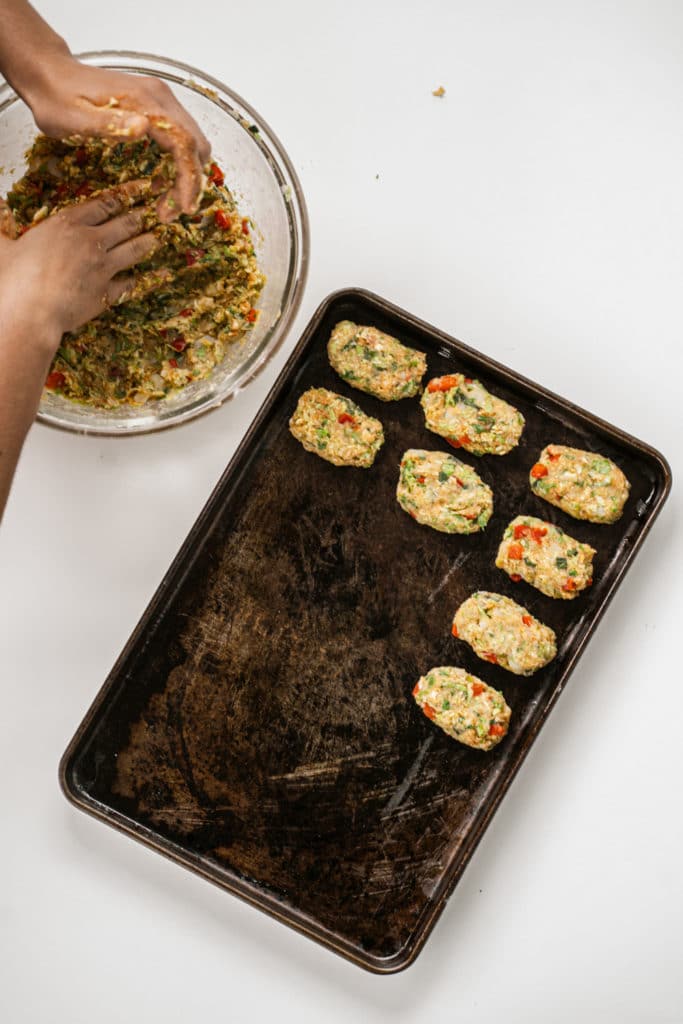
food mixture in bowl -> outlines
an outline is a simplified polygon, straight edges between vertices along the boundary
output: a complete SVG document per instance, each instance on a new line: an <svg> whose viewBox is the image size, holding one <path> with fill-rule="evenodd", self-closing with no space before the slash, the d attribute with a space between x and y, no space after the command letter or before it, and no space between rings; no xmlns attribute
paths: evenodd
<svg viewBox="0 0 683 1024"><path fill-rule="evenodd" d="M265 279L259 269L253 245L251 221L241 215L217 164L206 168L206 181L196 215L182 215L171 224L159 224L151 204L147 228L159 238L159 248L136 268L137 286L129 297L77 330L64 335L45 384L47 388L79 403L108 409L160 399L194 381L209 376L225 355L227 347L240 340L258 318L256 304ZM112 144L100 140L55 140L39 135L27 156L29 169L6 197L21 232L28 230L55 211L124 182L142 179L148 182L150 195L166 189L175 174L172 158L149 138Z"/></svg>

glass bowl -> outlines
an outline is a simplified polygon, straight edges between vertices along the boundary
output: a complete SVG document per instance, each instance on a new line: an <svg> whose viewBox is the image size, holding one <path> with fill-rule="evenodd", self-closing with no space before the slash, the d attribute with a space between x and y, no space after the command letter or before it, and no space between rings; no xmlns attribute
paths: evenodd
<svg viewBox="0 0 683 1024"><path fill-rule="evenodd" d="M309 252L308 216L299 181L288 157L276 136L254 109L222 83L187 65L144 53L104 51L78 55L87 64L159 78L166 82L199 124L212 145L212 157L224 171L226 183L234 195L242 215L251 218L257 261L267 280L258 301L259 319L245 336L228 349L227 357L206 379L195 382L161 400L109 410L80 405L51 392L44 392L37 417L46 424L83 433L121 436L153 431L183 423L223 403L255 377L282 343L298 309L307 275ZM0 195L5 195L26 167L24 155L38 132L29 109L6 84L0 90Z"/></svg>

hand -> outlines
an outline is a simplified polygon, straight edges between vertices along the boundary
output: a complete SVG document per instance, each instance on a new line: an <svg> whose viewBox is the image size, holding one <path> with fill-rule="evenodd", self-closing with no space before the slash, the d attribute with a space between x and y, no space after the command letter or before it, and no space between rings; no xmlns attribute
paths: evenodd
<svg viewBox="0 0 683 1024"><path fill-rule="evenodd" d="M157 79L92 67L81 63L69 54L50 54L49 74L42 73L21 93L32 110L37 126L48 136L59 138L75 135L86 137L98 136L114 142L148 135L173 156L176 166L176 179L172 189L157 202L159 220L167 224L182 213L192 213L196 211L202 188L202 167L210 157L210 145L197 124L177 100L168 86Z"/></svg>
<svg viewBox="0 0 683 1024"><path fill-rule="evenodd" d="M156 249L157 241L152 233L142 233L145 207L138 207L124 211L130 202L146 192L146 183L130 182L95 198L64 209L36 225L16 240L0 232L0 307L3 324L21 328L23 334L31 336L48 360L52 358L63 333L75 329L99 314L108 306L120 300L134 285L135 276L114 277L147 257ZM5 227L11 227L6 207L4 214Z"/></svg>

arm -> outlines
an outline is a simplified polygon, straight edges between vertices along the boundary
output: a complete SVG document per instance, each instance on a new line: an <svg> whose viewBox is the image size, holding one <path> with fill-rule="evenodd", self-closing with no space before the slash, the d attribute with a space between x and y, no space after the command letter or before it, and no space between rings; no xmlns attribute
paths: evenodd
<svg viewBox="0 0 683 1024"><path fill-rule="evenodd" d="M0 0L0 70L31 109L39 129L51 137L99 136L116 141L135 138L147 134L173 155L177 171L175 185L159 201L157 209L161 221L169 222L182 213L192 213L196 208L202 185L202 167L210 156L210 146L197 124L178 102L166 84L155 79L83 65L72 56L65 41L54 32L26 0Z"/></svg>
<svg viewBox="0 0 683 1024"><path fill-rule="evenodd" d="M0 437L0 513L1 517L24 440L35 416L48 369L63 333L74 329L100 313L108 305L120 300L133 285L132 276L114 276L149 256L157 244L152 233L141 234L145 209L141 207L122 212L130 200L138 197L145 186L132 181L114 191L60 211L15 240L0 233Z"/></svg>
<svg viewBox="0 0 683 1024"><path fill-rule="evenodd" d="M140 198L144 191L132 182L115 192L58 212L19 238L12 214L0 198L0 459L0 518L6 501L23 442L36 413L46 375L63 333L72 330L99 314L105 306L119 300L133 285L133 277L116 275L147 257L155 247L154 236L142 233L144 210L122 212L130 199ZM196 209L202 186L202 167L209 159L210 147L202 132L165 84L157 80L83 65L75 59L64 41L25 0L0 0L0 71L29 107L40 130L51 137L100 136L113 142L148 135L173 154L177 175L171 190L157 202L158 217L165 222Z"/></svg>
<svg viewBox="0 0 683 1024"><path fill-rule="evenodd" d="M0 378L0 520L7 500L15 468L27 433L37 410L44 382L51 360L50 350L55 350L60 340L47 325L42 336L37 336L35 328L27 321L11 322L5 317L2 298L0 297L0 357L4 370Z"/></svg>

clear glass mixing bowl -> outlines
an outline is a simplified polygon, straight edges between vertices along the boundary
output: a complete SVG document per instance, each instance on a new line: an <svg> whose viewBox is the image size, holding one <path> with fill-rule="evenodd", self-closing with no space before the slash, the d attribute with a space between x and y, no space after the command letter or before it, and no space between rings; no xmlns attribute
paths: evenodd
<svg viewBox="0 0 683 1024"><path fill-rule="evenodd" d="M300 304L308 270L309 238L307 211L298 178L283 147L268 125L245 101L220 82L185 64L143 53L104 51L79 55L81 60L93 65L159 78L166 82L202 128L212 145L212 157L219 165L243 215L253 219L253 236L258 262L267 279L259 300L260 318L244 338L231 348L226 359L207 379L195 382L177 393L143 406L127 406L113 410L100 410L71 402L54 393L44 392L38 416L43 423L84 433L122 435L148 432L177 425L220 405L255 377L282 343ZM6 84L0 90L0 194L4 196L25 169L24 155L37 133L30 110Z"/></svg>

